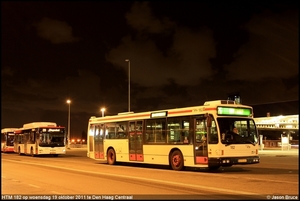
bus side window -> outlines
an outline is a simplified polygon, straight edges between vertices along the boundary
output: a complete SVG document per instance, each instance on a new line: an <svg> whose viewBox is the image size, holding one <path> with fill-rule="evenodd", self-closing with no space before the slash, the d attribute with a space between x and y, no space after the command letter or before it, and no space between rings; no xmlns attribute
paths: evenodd
<svg viewBox="0 0 300 201"><path fill-rule="evenodd" d="M117 131L117 138L120 139L126 139L127 137L127 132L126 125L124 125L121 123L122 124L118 124Z"/></svg>
<svg viewBox="0 0 300 201"><path fill-rule="evenodd" d="M168 134L168 143L174 144L179 143L189 144L189 120L185 117L179 117L181 118L176 117L174 118L168 118L168 130L167 128Z"/></svg>
<svg viewBox="0 0 300 201"><path fill-rule="evenodd" d="M216 134L210 134L209 137L209 144L217 144L218 142L218 135Z"/></svg>
<svg viewBox="0 0 300 201"><path fill-rule="evenodd" d="M190 125L189 120L185 119L183 119L182 124L183 132L182 130L183 134L182 132L183 143L185 144L189 143L189 129Z"/></svg>
<svg viewBox="0 0 300 201"><path fill-rule="evenodd" d="M123 123L125 122L121 122L116 124L118 125L117 129L117 138L120 139L126 139L128 135L127 134L127 122Z"/></svg>
<svg viewBox="0 0 300 201"><path fill-rule="evenodd" d="M156 141L156 142L161 143L165 142L166 130L165 125L166 123L165 119L160 119L162 120L158 120L157 123Z"/></svg>
<svg viewBox="0 0 300 201"><path fill-rule="evenodd" d="M117 134L116 138L118 139L122 139L124 135L124 132L120 125L117 127Z"/></svg>
<svg viewBox="0 0 300 201"><path fill-rule="evenodd" d="M106 126L105 133L105 138L108 139L116 139L116 124L114 123L109 123L104 126Z"/></svg>
<svg viewBox="0 0 300 201"><path fill-rule="evenodd" d="M152 120L146 120L145 123L146 121L145 126L145 143L153 143L155 139L154 137L155 133L155 121L151 119Z"/></svg>
<svg viewBox="0 0 300 201"><path fill-rule="evenodd" d="M31 131L30 134L30 143L34 143L35 141L35 136L34 138L35 134L35 131Z"/></svg>

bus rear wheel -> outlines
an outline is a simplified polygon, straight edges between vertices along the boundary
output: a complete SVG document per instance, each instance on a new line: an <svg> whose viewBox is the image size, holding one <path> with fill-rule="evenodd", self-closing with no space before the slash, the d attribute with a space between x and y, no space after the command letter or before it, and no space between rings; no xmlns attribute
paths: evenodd
<svg viewBox="0 0 300 201"><path fill-rule="evenodd" d="M114 165L116 162L116 155L114 149L113 150L112 148L108 150L107 155L107 163L110 165Z"/></svg>
<svg viewBox="0 0 300 201"><path fill-rule="evenodd" d="M182 153L178 150L174 150L176 151L173 151L170 157L170 165L173 170L179 171L183 169L184 169L184 161Z"/></svg>

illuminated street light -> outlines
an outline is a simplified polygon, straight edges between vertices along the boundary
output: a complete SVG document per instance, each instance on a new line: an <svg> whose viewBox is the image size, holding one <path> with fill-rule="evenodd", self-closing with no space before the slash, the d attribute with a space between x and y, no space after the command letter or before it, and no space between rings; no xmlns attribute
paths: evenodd
<svg viewBox="0 0 300 201"><path fill-rule="evenodd" d="M127 59L124 61L128 62L128 112L130 112L130 61L131 60Z"/></svg>
<svg viewBox="0 0 300 201"><path fill-rule="evenodd" d="M101 108L102 116L103 118L104 116L104 114L105 108Z"/></svg>
<svg viewBox="0 0 300 201"><path fill-rule="evenodd" d="M68 138L67 136L68 140L67 148L70 149L70 108L71 100L68 99L67 102L68 106L69 104L68 117Z"/></svg>

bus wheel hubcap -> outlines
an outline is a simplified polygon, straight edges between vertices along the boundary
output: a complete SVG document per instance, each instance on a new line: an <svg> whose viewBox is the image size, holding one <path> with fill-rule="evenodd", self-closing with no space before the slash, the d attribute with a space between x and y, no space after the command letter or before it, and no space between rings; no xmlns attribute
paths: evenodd
<svg viewBox="0 0 300 201"><path fill-rule="evenodd" d="M174 156L173 160L173 164L176 166L178 166L179 165L181 161L179 156Z"/></svg>

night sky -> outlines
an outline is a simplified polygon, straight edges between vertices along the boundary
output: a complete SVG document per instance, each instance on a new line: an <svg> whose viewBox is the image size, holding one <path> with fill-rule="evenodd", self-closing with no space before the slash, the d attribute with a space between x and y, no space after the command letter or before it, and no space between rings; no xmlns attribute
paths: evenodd
<svg viewBox="0 0 300 201"><path fill-rule="evenodd" d="M128 63L124 59L130 59L130 110L136 112L200 105L209 100L227 99L230 93L239 93L242 98L242 103L255 105L260 104L298 100L299 82L298 76L299 32L299 10L297 1L240 1L233 3L226 1L174 1L149 2L143 1L97 1L51 2L35 1L31 2L1 1L2 49L1 53L2 115L2 128L13 127L22 127L25 123L42 121L53 122L68 127L68 108L67 99L71 99L71 136L78 136L87 131L88 119L92 116L101 116L100 108L106 107L105 116L128 111Z"/></svg>

